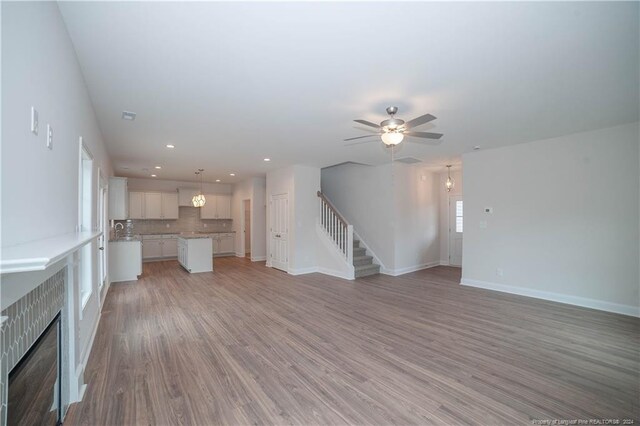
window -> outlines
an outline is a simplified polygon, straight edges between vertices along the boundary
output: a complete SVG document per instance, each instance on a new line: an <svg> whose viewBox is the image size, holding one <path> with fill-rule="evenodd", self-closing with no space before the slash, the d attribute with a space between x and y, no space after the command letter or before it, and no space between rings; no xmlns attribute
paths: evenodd
<svg viewBox="0 0 640 426"><path fill-rule="evenodd" d="M463 232L463 202L463 200L456 201L456 208L455 213L456 215L455 220L456 218L455 228L456 232L461 233Z"/></svg>
<svg viewBox="0 0 640 426"><path fill-rule="evenodd" d="M79 231L93 231L93 224L93 158L83 144L81 138L80 145L81 151L79 169ZM93 286L93 248L95 240L83 247L80 251L80 274L81 306L83 310L92 294Z"/></svg>

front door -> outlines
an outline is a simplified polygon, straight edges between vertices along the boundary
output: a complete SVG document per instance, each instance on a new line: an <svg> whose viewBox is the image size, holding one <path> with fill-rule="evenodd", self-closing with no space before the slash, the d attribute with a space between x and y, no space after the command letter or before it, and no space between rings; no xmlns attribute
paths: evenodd
<svg viewBox="0 0 640 426"><path fill-rule="evenodd" d="M271 195L270 206L270 254L271 266L284 271L288 271L288 223L289 219L288 204L288 194Z"/></svg>
<svg viewBox="0 0 640 426"><path fill-rule="evenodd" d="M449 199L449 263L453 266L462 266L463 231L463 201L461 196L451 196Z"/></svg>

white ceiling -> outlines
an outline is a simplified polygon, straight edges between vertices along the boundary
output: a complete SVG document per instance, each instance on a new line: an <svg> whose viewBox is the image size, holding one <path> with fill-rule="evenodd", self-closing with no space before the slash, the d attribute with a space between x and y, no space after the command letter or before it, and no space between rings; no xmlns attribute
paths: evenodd
<svg viewBox="0 0 640 426"><path fill-rule="evenodd" d="M380 142L344 148L342 139L364 134L352 120L360 118L378 122L385 118L384 108L393 104L400 108L398 116L406 120L429 112L439 119L418 129L444 133L440 147L404 144L397 157L413 156L431 164L443 165L478 145L485 149L637 121L639 114L639 3L363 3L284 3L60 2L60 8L76 50L117 175L147 177L155 165L162 165L157 178L192 180L195 168L204 167L207 181L236 182L292 163L323 167L347 161L374 164L390 161ZM121 120L123 109L138 113L134 122ZM166 143L176 144L176 150L165 149Z"/></svg>

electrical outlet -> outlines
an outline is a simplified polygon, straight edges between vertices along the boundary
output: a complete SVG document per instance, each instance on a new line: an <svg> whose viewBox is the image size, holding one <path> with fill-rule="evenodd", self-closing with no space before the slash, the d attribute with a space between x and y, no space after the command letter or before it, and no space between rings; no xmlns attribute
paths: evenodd
<svg viewBox="0 0 640 426"><path fill-rule="evenodd" d="M166 228L170 228L170 224L168 222L166 225Z"/></svg>
<svg viewBox="0 0 640 426"><path fill-rule="evenodd" d="M38 135L39 126L38 119L38 111L32 105L31 110L31 131L34 135Z"/></svg>
<svg viewBox="0 0 640 426"><path fill-rule="evenodd" d="M487 222L488 221L480 221L479 224L480 229L486 229L488 225Z"/></svg>
<svg viewBox="0 0 640 426"><path fill-rule="evenodd" d="M49 124L47 124L47 148L51 150L53 149L53 130L51 125Z"/></svg>
<svg viewBox="0 0 640 426"><path fill-rule="evenodd" d="M208 226L208 224L204 223L203 226L205 228L209 227Z"/></svg>
<svg viewBox="0 0 640 426"><path fill-rule="evenodd" d="M497 268L496 270L496 274L498 277L502 277L504 276L504 272L502 268Z"/></svg>

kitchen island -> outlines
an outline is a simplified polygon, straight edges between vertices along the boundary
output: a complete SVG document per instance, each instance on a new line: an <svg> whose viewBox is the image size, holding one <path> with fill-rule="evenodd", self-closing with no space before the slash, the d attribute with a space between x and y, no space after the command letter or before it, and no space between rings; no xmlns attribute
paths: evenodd
<svg viewBox="0 0 640 426"><path fill-rule="evenodd" d="M188 272L192 273L209 272L213 271L213 263L212 240L210 235L203 235L194 234L190 235L178 235L178 261Z"/></svg>

